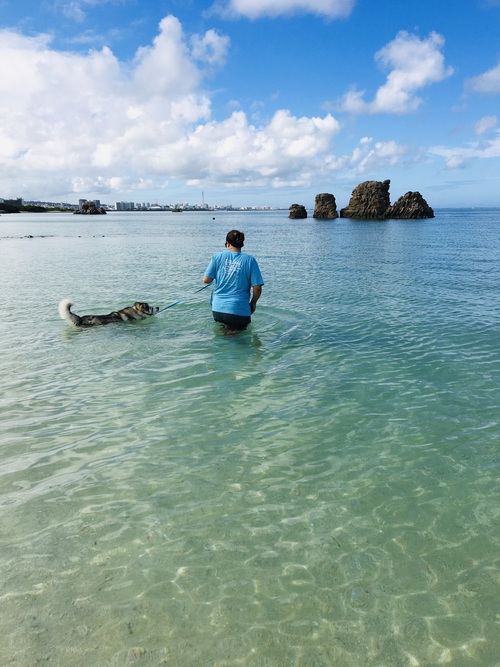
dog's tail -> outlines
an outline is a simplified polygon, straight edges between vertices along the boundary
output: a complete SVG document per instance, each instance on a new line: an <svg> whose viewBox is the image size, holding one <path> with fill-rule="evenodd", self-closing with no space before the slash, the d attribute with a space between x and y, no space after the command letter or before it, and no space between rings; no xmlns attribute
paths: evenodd
<svg viewBox="0 0 500 667"><path fill-rule="evenodd" d="M80 323L81 318L77 315L72 312L71 311L72 302L68 299L63 299L59 304L59 314L62 319L67 320L71 322L75 325L78 326Z"/></svg>

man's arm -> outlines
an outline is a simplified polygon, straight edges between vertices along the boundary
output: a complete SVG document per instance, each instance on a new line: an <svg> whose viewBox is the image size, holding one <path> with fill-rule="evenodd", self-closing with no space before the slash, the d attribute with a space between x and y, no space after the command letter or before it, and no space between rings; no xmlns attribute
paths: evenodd
<svg viewBox="0 0 500 667"><path fill-rule="evenodd" d="M202 281L207 284L211 283L213 280L214 279L209 277L205 275L204 274Z"/></svg>
<svg viewBox="0 0 500 667"><path fill-rule="evenodd" d="M260 285L255 285L252 289L252 298L250 302L251 313L253 314L256 308L257 301L258 301L262 293L262 286Z"/></svg>

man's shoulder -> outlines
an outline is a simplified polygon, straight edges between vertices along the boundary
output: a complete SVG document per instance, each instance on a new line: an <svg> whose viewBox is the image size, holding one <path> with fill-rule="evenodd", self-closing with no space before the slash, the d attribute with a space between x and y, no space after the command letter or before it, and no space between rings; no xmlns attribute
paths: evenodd
<svg viewBox="0 0 500 667"><path fill-rule="evenodd" d="M212 256L212 260L215 261L220 259L225 256L226 252L225 250L216 253L213 255Z"/></svg>

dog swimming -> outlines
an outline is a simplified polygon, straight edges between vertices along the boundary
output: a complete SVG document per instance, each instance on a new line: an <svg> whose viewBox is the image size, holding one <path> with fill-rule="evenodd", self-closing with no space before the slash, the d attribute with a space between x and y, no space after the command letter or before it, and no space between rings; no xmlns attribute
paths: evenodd
<svg viewBox="0 0 500 667"><path fill-rule="evenodd" d="M59 314L62 319L67 320L78 327L86 327L102 325L118 322L123 322L144 319L154 315L159 311L159 307L151 306L145 302L136 302L131 306L127 306L120 310L111 312L104 315L94 315L92 314L80 316L72 312L71 308L74 304L68 299L64 299L59 304Z"/></svg>

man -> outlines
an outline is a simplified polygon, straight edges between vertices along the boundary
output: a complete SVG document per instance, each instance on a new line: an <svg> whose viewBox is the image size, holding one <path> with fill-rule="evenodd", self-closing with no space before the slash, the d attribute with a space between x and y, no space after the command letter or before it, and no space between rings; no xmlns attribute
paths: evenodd
<svg viewBox="0 0 500 667"><path fill-rule="evenodd" d="M255 311L257 302L261 295L264 282L256 259L252 256L241 252L244 242L244 234L237 230L231 230L226 237L225 250L213 256L203 277L203 283L210 283L215 279L216 285L211 301L214 320L220 323L232 331L243 331L251 321L251 316Z"/></svg>

